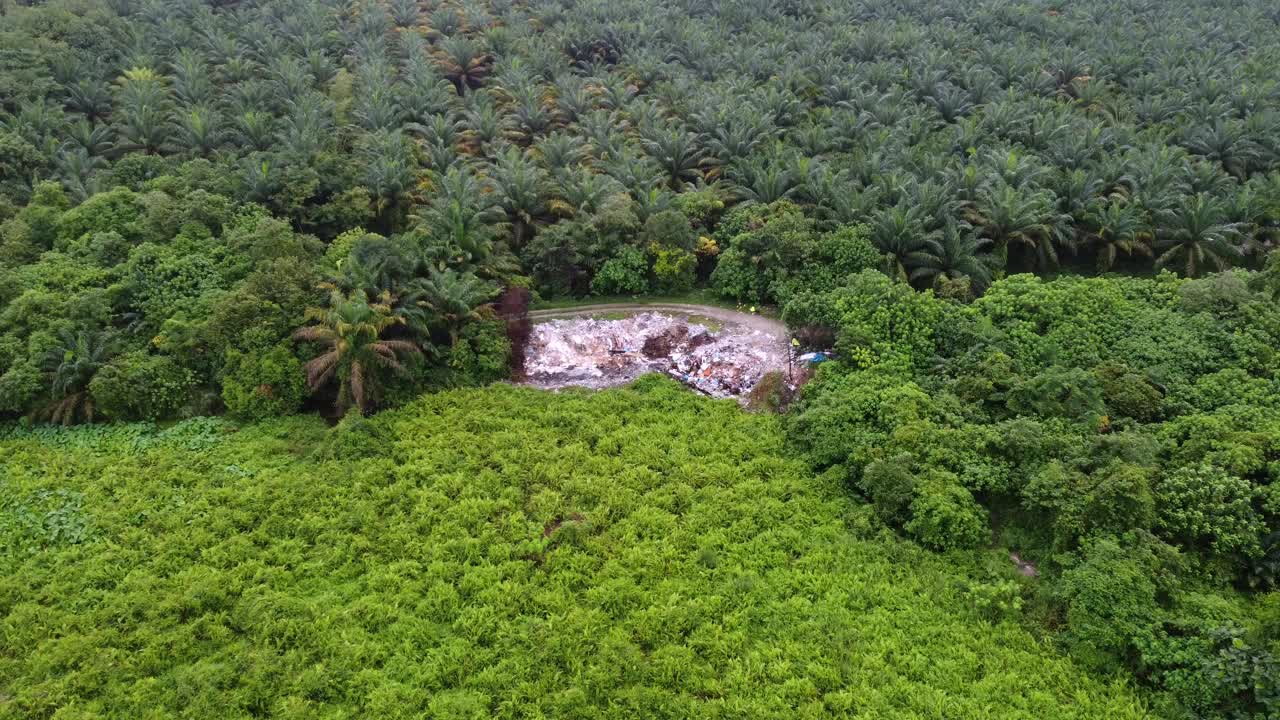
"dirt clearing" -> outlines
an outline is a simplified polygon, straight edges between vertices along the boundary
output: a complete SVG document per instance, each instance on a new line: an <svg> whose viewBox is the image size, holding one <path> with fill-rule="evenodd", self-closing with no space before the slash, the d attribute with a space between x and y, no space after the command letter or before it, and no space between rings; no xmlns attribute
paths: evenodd
<svg viewBox="0 0 1280 720"><path fill-rule="evenodd" d="M627 383L647 373L656 372L666 373L696 390L712 397L741 399L770 371L787 371L788 343L784 325L771 319L715 308L693 306L654 309L603 307L558 312L565 317L543 320L531 313L535 321L525 358L528 385L549 389L576 387L603 388Z"/></svg>

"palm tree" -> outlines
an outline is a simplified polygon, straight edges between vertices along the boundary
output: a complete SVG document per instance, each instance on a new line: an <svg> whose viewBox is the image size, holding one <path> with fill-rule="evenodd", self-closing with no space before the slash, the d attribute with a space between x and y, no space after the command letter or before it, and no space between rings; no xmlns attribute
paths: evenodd
<svg viewBox="0 0 1280 720"><path fill-rule="evenodd" d="M97 191L100 186L95 175L96 171L103 169L107 166L107 162L103 157L91 155L80 146L65 146L60 150L57 158L60 176L71 197L78 202L82 202Z"/></svg>
<svg viewBox="0 0 1280 720"><path fill-rule="evenodd" d="M905 262L911 268L909 278L913 282L924 280L932 284L943 278L953 279L968 278L972 289L975 293L980 292L990 283L994 269L998 266L998 260L986 250L993 243L990 239L974 235L967 224L952 222L937 233L925 238L922 249L909 253Z"/></svg>
<svg viewBox="0 0 1280 720"><path fill-rule="evenodd" d="M925 229L924 214L919 206L900 203L892 207L881 210L873 216L870 225L870 238L873 244L883 255L887 274L897 279L905 280L908 276L906 268L909 262L909 258L921 248L929 237Z"/></svg>
<svg viewBox="0 0 1280 720"><path fill-rule="evenodd" d="M513 245L517 248L522 247L535 221L547 212L542 191L546 180L544 172L515 147L510 147L499 156L492 177L493 186L500 206L506 211L511 225Z"/></svg>
<svg viewBox="0 0 1280 720"><path fill-rule="evenodd" d="M1099 271L1106 271L1112 268L1119 254L1132 255L1136 253L1150 257L1152 252L1149 242L1151 233L1143 211L1135 205L1118 201L1114 201L1086 213L1085 224L1088 229L1087 240L1098 250L1097 265Z"/></svg>
<svg viewBox="0 0 1280 720"><path fill-rule="evenodd" d="M477 180L470 171L453 166L444 175L434 174L432 179L439 193L413 217L415 225L427 235L426 253L440 270L449 267L475 271L493 278L509 269L503 246L499 247L500 225L506 219L503 210L493 202L493 194L487 184Z"/></svg>
<svg viewBox="0 0 1280 720"><path fill-rule="evenodd" d="M1024 191L1005 183L999 183L997 188L983 188L971 213L975 225L981 227L983 234L994 242L997 255L1006 259L1010 245L1024 245L1035 253L1037 265L1042 269L1056 266L1058 259L1057 244L1064 241L1062 230L1067 218L1056 212L1054 197L1046 191Z"/></svg>
<svg viewBox="0 0 1280 720"><path fill-rule="evenodd" d="M138 150L155 155L169 149L168 141L171 133L171 126L168 120L171 103L168 89L162 76L147 68L135 68L126 72L118 81L119 95L119 109L117 116L120 124L119 134L123 141L122 145L124 150Z"/></svg>
<svg viewBox="0 0 1280 720"><path fill-rule="evenodd" d="M461 35L455 35L440 41L437 61L445 75L455 86L460 94L480 87L490 70L492 59L481 45L469 37Z"/></svg>
<svg viewBox="0 0 1280 720"><path fill-rule="evenodd" d="M1261 161L1261 149L1248 135L1244 127L1237 123L1227 123L1220 119L1209 126L1197 128L1187 133L1183 144L1192 152L1218 162L1229 172L1239 178L1246 177L1250 169Z"/></svg>
<svg viewBox="0 0 1280 720"><path fill-rule="evenodd" d="M1172 264L1181 264L1188 278L1202 274L1207 266L1221 271L1242 257L1242 252L1236 241L1240 234L1239 223L1227 222L1222 202L1202 192L1187 199L1179 208L1160 212L1157 216L1158 230L1154 248L1160 252L1155 261L1156 267L1165 267Z"/></svg>
<svg viewBox="0 0 1280 720"><path fill-rule="evenodd" d="M66 134L68 139L64 144L64 149L68 149L73 146L82 149L89 155L95 157L105 157L111 154L114 147L111 130L107 124L94 124L87 120L81 119L68 126Z"/></svg>
<svg viewBox="0 0 1280 720"><path fill-rule="evenodd" d="M705 162L705 151L698 147L696 137L691 133L679 128L668 128L650 133L642 140L642 145L650 157L660 165L666 174L670 188L678 190L682 181L699 177L699 169Z"/></svg>
<svg viewBox="0 0 1280 720"><path fill-rule="evenodd" d="M451 269L440 271L431 268L428 276L412 283L404 300L404 305L417 305L443 324L450 337L450 347L456 345L459 331L464 324L479 317L477 308L493 298L497 292L497 287L468 272L457 272Z"/></svg>
<svg viewBox="0 0 1280 720"><path fill-rule="evenodd" d="M46 351L41 367L50 382L50 401L39 414L52 422L68 425L80 420L92 423L95 411L94 400L88 391L89 383L97 372L107 363L114 352L113 337L106 331L85 331L75 332L66 329L60 333L58 342Z"/></svg>
<svg viewBox="0 0 1280 720"><path fill-rule="evenodd" d="M88 121L92 122L102 119L110 113L112 103L109 87L104 81L90 78L86 78L65 87L66 99L65 103L68 108L76 112L83 114Z"/></svg>
<svg viewBox="0 0 1280 720"><path fill-rule="evenodd" d="M379 228L386 235L398 229L403 219L403 212L408 194L414 187L417 175L417 169L404 137L399 130L376 130L362 139L361 156L364 162L364 183L375 201Z"/></svg>
<svg viewBox="0 0 1280 720"><path fill-rule="evenodd" d="M337 290L332 290L327 308L308 308L305 317L314 324L295 330L294 338L301 341L320 343L325 349L305 365L308 386L313 393L336 379L338 383L336 406L340 413L353 406L366 413L376 405L381 374L387 370L404 373L404 359L421 357L422 349L412 341L384 337L388 331L404 322L403 318L392 313L388 297L382 302L370 303L363 292L358 291L345 295Z"/></svg>
<svg viewBox="0 0 1280 720"><path fill-rule="evenodd" d="M266 151L272 148L276 139L276 120L269 112L261 111L250 111L242 114L235 119L232 135L238 144L247 146L253 150Z"/></svg>
<svg viewBox="0 0 1280 720"><path fill-rule="evenodd" d="M216 113L202 107L191 107L180 113L175 121L175 144L195 156L200 157L208 156L221 146L224 136Z"/></svg>

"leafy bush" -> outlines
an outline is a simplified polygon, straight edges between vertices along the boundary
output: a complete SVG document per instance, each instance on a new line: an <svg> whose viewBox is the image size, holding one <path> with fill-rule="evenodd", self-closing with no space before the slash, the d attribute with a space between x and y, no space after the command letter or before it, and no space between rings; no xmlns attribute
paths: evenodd
<svg viewBox="0 0 1280 720"><path fill-rule="evenodd" d="M1257 549L1264 524L1252 505L1254 491L1249 482L1212 465L1201 464L1197 466L1179 467L1160 480L1156 487L1158 502L1158 525L1166 533L1193 546L1211 550L1218 553L1252 552Z"/></svg>
<svg viewBox="0 0 1280 720"><path fill-rule="evenodd" d="M306 395L305 374L302 365L289 346L281 344L260 352L243 352L233 349L228 351L222 383L222 397L229 413L249 421L290 414L297 411Z"/></svg>
<svg viewBox="0 0 1280 720"><path fill-rule="evenodd" d="M190 373L167 356L133 352L118 356L96 373L89 385L89 390L99 410L107 417L118 420L155 420L171 416L189 401L194 380Z"/></svg>
<svg viewBox="0 0 1280 720"><path fill-rule="evenodd" d="M914 458L907 452L887 459L878 459L867 465L858 482L858 486L872 502L881 518L892 525L901 526L908 520L913 500L916 495L916 481L914 475Z"/></svg>
<svg viewBox="0 0 1280 720"><path fill-rule="evenodd" d="M456 344L451 347L447 364L450 371L451 385L457 387L485 385L508 378L510 370L511 342L507 335L505 322L493 318L468 324L463 330Z"/></svg>
<svg viewBox="0 0 1280 720"><path fill-rule="evenodd" d="M1101 383L1103 400L1109 412L1117 416L1130 418L1142 422L1148 422L1157 418L1161 408L1162 393L1145 377L1120 364L1111 363L1098 366L1094 371Z"/></svg>
<svg viewBox="0 0 1280 720"><path fill-rule="evenodd" d="M1101 387L1097 377L1081 369L1054 366L1010 388L1008 406L1011 411L1020 414L1065 418L1076 420L1090 420L1103 415L1104 407Z"/></svg>
<svg viewBox="0 0 1280 720"><path fill-rule="evenodd" d="M970 492L951 474L935 471L921 479L916 487L910 506L911 518L904 527L910 536L929 547L940 550L976 548L990 540L986 511L975 502Z"/></svg>
<svg viewBox="0 0 1280 720"><path fill-rule="evenodd" d="M625 246L619 250L615 256L604 263L592 279L591 284L592 292L603 295L640 294L648 292L648 260L643 252L632 246Z"/></svg>
<svg viewBox="0 0 1280 720"><path fill-rule="evenodd" d="M654 255L653 272L656 286L664 292L680 292L692 288L696 278L697 258L693 253L680 249L657 247Z"/></svg>
<svg viewBox="0 0 1280 720"><path fill-rule="evenodd" d="M1119 668L1134 652L1135 644L1150 634L1158 622L1161 612L1156 600L1157 588L1151 572L1154 558L1148 550L1132 543L1123 544L1113 536L1102 536L1089 541L1081 550L1079 564L1066 570L1062 576L1060 592L1067 606L1068 642L1074 657L1097 668Z"/></svg>

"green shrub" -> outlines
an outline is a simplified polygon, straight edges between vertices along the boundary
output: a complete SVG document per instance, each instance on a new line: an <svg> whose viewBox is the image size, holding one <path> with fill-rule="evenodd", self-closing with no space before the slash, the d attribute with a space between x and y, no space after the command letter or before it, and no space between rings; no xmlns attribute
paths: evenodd
<svg viewBox="0 0 1280 720"><path fill-rule="evenodd" d="M1135 644L1150 635L1162 616L1156 597L1157 586L1153 576L1154 557L1149 550L1132 542L1123 543L1113 536L1102 536L1089 541L1080 551L1080 562L1063 573L1059 593L1066 604L1067 638L1073 656L1090 666L1101 669L1118 669L1134 655Z"/></svg>
<svg viewBox="0 0 1280 720"><path fill-rule="evenodd" d="M1250 552L1257 549L1265 525L1252 505L1254 490L1248 481L1229 474L1223 469L1207 464L1175 468L1157 482L1158 526L1167 536L1194 548L1209 549L1216 553Z"/></svg>
<svg viewBox="0 0 1280 720"><path fill-rule="evenodd" d="M591 288L593 293L602 295L642 294L648 292L648 262L644 252L632 246L623 246L612 258L605 262L592 279Z"/></svg>
<svg viewBox="0 0 1280 720"><path fill-rule="evenodd" d="M695 247L696 236L687 217L680 210L665 210L649 217L645 222L640 236L641 244L647 246L656 246L663 249L691 252Z"/></svg>
<svg viewBox="0 0 1280 720"><path fill-rule="evenodd" d="M510 375L511 345L504 320L491 318L467 324L460 333L458 341L450 350L447 365L450 371L452 387L480 386L506 379Z"/></svg>
<svg viewBox="0 0 1280 720"><path fill-rule="evenodd" d="M971 494L951 473L931 471L916 485L910 505L911 518L904 527L909 535L926 546L939 550L975 548L988 542L990 534L986 512L973 498Z"/></svg>
<svg viewBox="0 0 1280 720"><path fill-rule="evenodd" d="M887 523L900 527L910 518L910 510L915 494L914 459L908 452L886 459L880 459L872 462L864 469L858 482L858 486L872 502L879 516Z"/></svg>
<svg viewBox="0 0 1280 720"><path fill-rule="evenodd" d="M1105 409L1100 381L1096 376L1082 369L1053 366L1030 378L1022 381L1010 389L1007 403L1009 410L1019 414L1063 418L1074 420L1091 421L1103 415Z"/></svg>
<svg viewBox="0 0 1280 720"><path fill-rule="evenodd" d="M1116 363L1109 363L1094 368L1094 374L1099 377L1104 402L1110 414L1114 416L1131 418L1143 422L1150 422L1158 417L1163 397L1161 393L1145 376L1134 372L1124 365Z"/></svg>
<svg viewBox="0 0 1280 720"><path fill-rule="evenodd" d="M692 288L696 278L697 258L694 254L682 249L660 247L654 248L650 247L655 250L654 255L653 272L656 286L665 292L680 292Z"/></svg>
<svg viewBox="0 0 1280 720"><path fill-rule="evenodd" d="M174 416L190 399L195 382L189 371L181 367L171 357L133 352L118 356L100 370L89 384L89 390L99 411L108 418L119 420L156 420Z"/></svg>
<svg viewBox="0 0 1280 720"><path fill-rule="evenodd" d="M304 368L288 344L279 344L264 351L256 352L242 352L233 348L228 351L222 383L222 398L230 414L244 420L256 420L297 412L307 394Z"/></svg>

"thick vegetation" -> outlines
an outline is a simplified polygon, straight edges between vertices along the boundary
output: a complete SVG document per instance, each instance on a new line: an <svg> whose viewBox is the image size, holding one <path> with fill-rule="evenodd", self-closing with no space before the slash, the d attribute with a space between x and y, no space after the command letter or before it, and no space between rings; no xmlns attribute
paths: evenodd
<svg viewBox="0 0 1280 720"><path fill-rule="evenodd" d="M298 0L205 3L192 0L54 0L29 6L5 0L0 18L0 414L36 414L66 422L95 417L126 419L226 410L251 418L298 407L295 359L326 402L372 409L418 392L502 375L504 343L479 308L506 287L530 287L543 295L681 292L701 281L745 302L783 302L796 291L870 265L915 285L972 297L1003 272L1058 267L1174 270L1187 276L1257 262L1274 238L1280 206L1279 14L1268 0L1227 3L930 1L767 2ZM763 228L751 211L720 222L727 206L795 203ZM138 398L114 396L137 383L146 386Z"/></svg>
<svg viewBox="0 0 1280 720"><path fill-rule="evenodd" d="M997 544L1039 566L1038 609L1079 662L1101 669L1127 667L1166 694L1170 716L1265 718L1280 713L1280 422L1280 314L1273 277L1236 271L1190 280L1163 273L1154 279L1112 278L1041 280L1026 274L1000 280L972 305L943 301L867 271L833 292L797 297L785 309L791 323L819 325L834 336L841 360L824 364L789 421L792 438L816 466L852 486L871 503L880 519L927 546L942 550Z"/></svg>
<svg viewBox="0 0 1280 720"><path fill-rule="evenodd" d="M1280 13L1272 0L941 0L54 0L0 3L0 405L4 578L0 709L12 715L595 716L1142 717L1131 697L1099 678L1132 678L1161 717L1257 720L1280 717ZM457 390L519 373L530 298L689 293L693 289L746 305L776 304L802 345L836 350L782 421L684 398L662 383L596 397ZM298 411L322 409L348 418L330 434ZM64 431L45 424L118 423Z"/></svg>
<svg viewBox="0 0 1280 720"><path fill-rule="evenodd" d="M1143 708L1121 684L1102 684L1033 639L1004 600L1019 587L1013 569L997 557L948 562L880 530L867 508L851 508L843 488L782 455L783 436L774 417L744 414L733 403L704 400L656 377L633 389L557 395L503 387L436 394L372 419L346 421L333 430L306 416L241 427L213 419L190 420L162 431L145 424L10 432L0 443L5 524L0 527L1 689L8 718L78 717L651 718L937 717L960 718L1143 718Z"/></svg>

